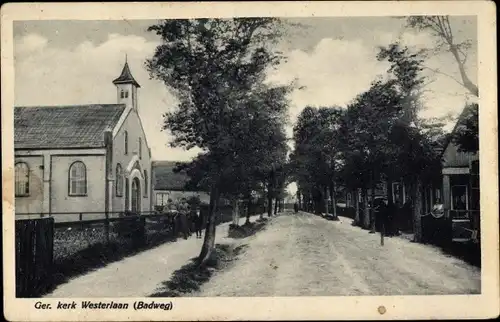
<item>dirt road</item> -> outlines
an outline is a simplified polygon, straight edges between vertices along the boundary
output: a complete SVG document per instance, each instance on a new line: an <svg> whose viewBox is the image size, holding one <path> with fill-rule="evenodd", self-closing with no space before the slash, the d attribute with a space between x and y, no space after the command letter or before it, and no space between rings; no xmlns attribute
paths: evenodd
<svg viewBox="0 0 500 322"><path fill-rule="evenodd" d="M301 213L280 216L274 219L265 230L240 242L249 246L231 268L216 275L207 283L202 286L201 291L193 296L302 296L383 295L467 294L480 292L480 270L457 259L446 256L433 247L410 242L398 237L386 238L384 247L380 245L380 236L352 226L350 219L342 218L340 222L332 222L310 214Z"/></svg>

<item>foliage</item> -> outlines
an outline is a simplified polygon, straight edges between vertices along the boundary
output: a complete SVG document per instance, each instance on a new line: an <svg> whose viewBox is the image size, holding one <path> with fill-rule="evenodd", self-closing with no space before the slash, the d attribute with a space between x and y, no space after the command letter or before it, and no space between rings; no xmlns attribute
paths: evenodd
<svg viewBox="0 0 500 322"><path fill-rule="evenodd" d="M465 107L463 112L458 121L457 126L455 130L452 134L452 139L454 143L458 145L459 151L475 153L479 151L479 131L478 104L470 104Z"/></svg>

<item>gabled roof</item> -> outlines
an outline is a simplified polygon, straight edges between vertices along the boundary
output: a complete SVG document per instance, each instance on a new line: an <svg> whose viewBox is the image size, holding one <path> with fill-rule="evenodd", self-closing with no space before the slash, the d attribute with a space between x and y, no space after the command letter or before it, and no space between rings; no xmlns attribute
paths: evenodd
<svg viewBox="0 0 500 322"><path fill-rule="evenodd" d="M61 106L33 107L15 107L14 120L14 149L53 149L76 148L87 148L104 147L104 132L107 130L112 130L117 123L125 109L125 104L95 104L91 105Z"/></svg>
<svg viewBox="0 0 500 322"><path fill-rule="evenodd" d="M172 161L152 161L152 168L154 179L154 190L186 190L185 187L189 179L188 175L183 171L176 173L173 171L177 164L181 164L184 162Z"/></svg>
<svg viewBox="0 0 500 322"><path fill-rule="evenodd" d="M140 88L140 86L134 78L130 70L127 62L125 62L125 64L121 73L119 77L114 80L113 79L113 84L132 84Z"/></svg>

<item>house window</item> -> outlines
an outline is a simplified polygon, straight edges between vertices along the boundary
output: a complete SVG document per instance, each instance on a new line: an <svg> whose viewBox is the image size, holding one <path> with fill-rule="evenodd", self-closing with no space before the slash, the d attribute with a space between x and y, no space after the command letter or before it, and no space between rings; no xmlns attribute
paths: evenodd
<svg viewBox="0 0 500 322"><path fill-rule="evenodd" d="M143 197L146 198L148 197L148 190L149 186L148 175L147 170L144 170L144 190Z"/></svg>
<svg viewBox="0 0 500 322"><path fill-rule="evenodd" d="M405 200L405 193L404 186L399 182L393 182L392 185L392 199L394 204L399 204L401 200L404 204Z"/></svg>
<svg viewBox="0 0 500 322"><path fill-rule="evenodd" d="M87 183L86 168L83 162L77 161L70 166L69 171L69 196L85 196L87 193Z"/></svg>
<svg viewBox="0 0 500 322"><path fill-rule="evenodd" d="M138 142L139 144L139 159L142 159L142 140L140 137Z"/></svg>
<svg viewBox="0 0 500 322"><path fill-rule="evenodd" d="M123 193L123 172L122 168L120 164L117 164L116 169L116 196L118 197L122 197Z"/></svg>
<svg viewBox="0 0 500 322"><path fill-rule="evenodd" d="M460 211L464 211L468 209L468 190L466 185L456 185L451 187L451 199L452 201L451 206L451 210Z"/></svg>
<svg viewBox="0 0 500 322"><path fill-rule="evenodd" d="M27 164L23 162L20 162L15 164L15 195L16 197L21 196L28 196L29 194L29 168Z"/></svg>
<svg viewBox="0 0 500 322"><path fill-rule="evenodd" d="M124 133L124 152L125 150L124 154L127 155L128 153L128 133L126 130Z"/></svg>
<svg viewBox="0 0 500 322"><path fill-rule="evenodd" d="M120 93L120 98L122 98L122 100L125 96L125 94L123 90L121 90Z"/></svg>
<svg viewBox="0 0 500 322"><path fill-rule="evenodd" d="M125 91L125 94L124 92L125 96L123 97L128 98L128 91Z"/></svg>

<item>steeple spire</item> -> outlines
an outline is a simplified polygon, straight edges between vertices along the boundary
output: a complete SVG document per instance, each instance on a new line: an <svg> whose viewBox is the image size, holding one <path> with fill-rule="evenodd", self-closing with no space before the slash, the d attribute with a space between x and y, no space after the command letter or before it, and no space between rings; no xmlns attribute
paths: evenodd
<svg viewBox="0 0 500 322"><path fill-rule="evenodd" d="M127 53L125 59L125 64L121 73L119 77L114 80L113 79L113 84L117 85L118 84L132 84L139 88L140 88L140 86L134 78L131 73L127 60Z"/></svg>

